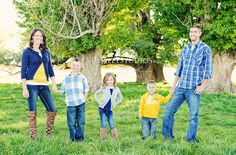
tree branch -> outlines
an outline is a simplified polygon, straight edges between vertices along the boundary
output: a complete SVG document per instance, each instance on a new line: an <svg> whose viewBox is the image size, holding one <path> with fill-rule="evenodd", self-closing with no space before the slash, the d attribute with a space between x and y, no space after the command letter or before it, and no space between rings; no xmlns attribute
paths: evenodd
<svg viewBox="0 0 236 155"><path fill-rule="evenodd" d="M79 22L76 11L76 7L74 5L72 0L70 0L72 7L74 16L73 14L73 16L76 22L77 22L78 28L80 33L82 33L81 28L80 22Z"/></svg>
<svg viewBox="0 0 236 155"><path fill-rule="evenodd" d="M187 27L189 26L186 26L186 24L182 22L178 16L176 14L172 13L183 26Z"/></svg>
<svg viewBox="0 0 236 155"><path fill-rule="evenodd" d="M36 0L34 1L28 1L27 3L31 11L43 28L54 35L64 38L71 39L77 39L87 34L93 34L93 36L97 36L99 34L101 26L108 17L115 3L114 1L110 3L110 0L82 0L80 4L76 4L73 0L67 1L69 0L61 0L54 2L48 0L44 0L40 2ZM45 13L45 6L50 7ZM62 11L60 10L64 10L64 14ZM50 14L50 17L47 16Z"/></svg>

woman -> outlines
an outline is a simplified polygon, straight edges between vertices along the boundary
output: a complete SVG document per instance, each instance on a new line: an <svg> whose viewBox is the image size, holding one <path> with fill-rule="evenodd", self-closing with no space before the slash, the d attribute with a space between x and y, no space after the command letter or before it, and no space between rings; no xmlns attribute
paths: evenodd
<svg viewBox="0 0 236 155"><path fill-rule="evenodd" d="M52 67L50 54L48 50L45 33L40 29L34 29L31 34L29 43L29 47L25 49L22 55L21 74L22 83L23 89L23 96L27 99L28 103L28 109L29 125L30 135L33 140L37 138L37 123L36 119L37 113L37 100L39 96L46 109L47 113L46 128L46 132L47 136L51 136L53 131L52 129L56 115L56 111L49 88L48 83L50 76L52 83L52 91L55 92L57 90L55 81L54 72Z"/></svg>

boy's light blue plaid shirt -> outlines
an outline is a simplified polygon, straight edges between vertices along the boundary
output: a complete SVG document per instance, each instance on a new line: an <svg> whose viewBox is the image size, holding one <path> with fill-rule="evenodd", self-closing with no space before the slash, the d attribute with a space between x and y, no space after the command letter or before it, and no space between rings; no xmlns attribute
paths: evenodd
<svg viewBox="0 0 236 155"><path fill-rule="evenodd" d="M178 67L176 71L175 75L179 76L180 78L178 85L178 87L179 87L187 89L191 89L201 84L204 79L210 79L212 76L212 58L211 49L206 44L201 41L195 46L195 47L192 51L191 48L191 43L184 47L181 52L178 64Z"/></svg>
<svg viewBox="0 0 236 155"><path fill-rule="evenodd" d="M66 76L61 85L60 90L63 90L65 94L66 98L65 99L67 106L77 106L82 104L85 103L85 95L83 95L89 91L89 86L86 77L83 75L80 74L76 76L68 75Z"/></svg>

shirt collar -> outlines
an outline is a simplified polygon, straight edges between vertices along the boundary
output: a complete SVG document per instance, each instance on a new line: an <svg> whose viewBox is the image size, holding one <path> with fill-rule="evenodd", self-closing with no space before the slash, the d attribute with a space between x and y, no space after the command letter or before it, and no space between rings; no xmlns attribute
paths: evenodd
<svg viewBox="0 0 236 155"><path fill-rule="evenodd" d="M73 77L78 76L81 74L79 73L76 75L72 75L70 72L69 76Z"/></svg>
<svg viewBox="0 0 236 155"><path fill-rule="evenodd" d="M195 48L198 48L199 46L202 42L201 39L195 46ZM190 49L192 45L192 43L189 43L188 46Z"/></svg>
<svg viewBox="0 0 236 155"><path fill-rule="evenodd" d="M150 94L148 91L147 94L153 96L157 94L155 91L154 94Z"/></svg>

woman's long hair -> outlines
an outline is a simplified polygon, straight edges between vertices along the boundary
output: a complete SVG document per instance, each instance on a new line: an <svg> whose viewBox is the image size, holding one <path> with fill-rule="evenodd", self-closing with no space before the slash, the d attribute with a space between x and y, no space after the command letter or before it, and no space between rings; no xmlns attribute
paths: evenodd
<svg viewBox="0 0 236 155"><path fill-rule="evenodd" d="M41 29L36 28L36 29L33 30L30 37L29 43L29 47L32 48L33 48L33 37L38 30L42 35L43 37L43 42L41 43L39 48L42 52L44 50L48 50L47 42L46 37L46 36L43 30Z"/></svg>

